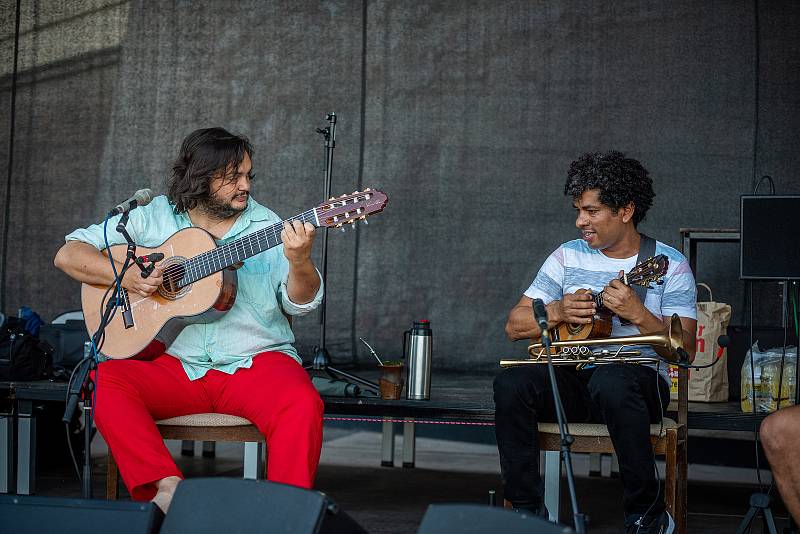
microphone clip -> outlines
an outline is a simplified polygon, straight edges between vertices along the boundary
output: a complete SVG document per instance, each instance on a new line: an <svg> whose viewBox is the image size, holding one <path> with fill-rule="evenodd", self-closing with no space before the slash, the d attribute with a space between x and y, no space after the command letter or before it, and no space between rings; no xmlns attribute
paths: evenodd
<svg viewBox="0 0 800 534"><path fill-rule="evenodd" d="M164 259L164 253L150 253L152 254L137 257L135 260L135 264L140 268L142 278L147 278L152 273L155 268L156 263ZM144 265L148 263L150 265Z"/></svg>

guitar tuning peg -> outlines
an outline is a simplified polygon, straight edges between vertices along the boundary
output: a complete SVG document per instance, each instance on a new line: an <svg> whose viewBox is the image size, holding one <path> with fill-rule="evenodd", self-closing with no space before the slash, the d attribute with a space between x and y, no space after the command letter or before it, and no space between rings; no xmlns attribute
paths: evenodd
<svg viewBox="0 0 800 534"><path fill-rule="evenodd" d="M361 220L363 221L363 224L368 225L368 219L367 221L366 216L362 217L361 216Z"/></svg>
<svg viewBox="0 0 800 534"><path fill-rule="evenodd" d="M656 281L656 284L659 285L663 285L664 283L663 279L660 279Z"/></svg>
<svg viewBox="0 0 800 534"><path fill-rule="evenodd" d="M346 229L343 225L340 225L339 227L341 231L341 232L345 233Z"/></svg>
<svg viewBox="0 0 800 534"><path fill-rule="evenodd" d="M365 190L365 192L370 191L372 190L369 188L365 188L364 192Z"/></svg>
<svg viewBox="0 0 800 534"><path fill-rule="evenodd" d="M352 195L354 195L358 194L358 191L357 190L353 192Z"/></svg>
<svg viewBox="0 0 800 534"><path fill-rule="evenodd" d="M329 199L329 201L331 201L335 200L335 197L331 196Z"/></svg>

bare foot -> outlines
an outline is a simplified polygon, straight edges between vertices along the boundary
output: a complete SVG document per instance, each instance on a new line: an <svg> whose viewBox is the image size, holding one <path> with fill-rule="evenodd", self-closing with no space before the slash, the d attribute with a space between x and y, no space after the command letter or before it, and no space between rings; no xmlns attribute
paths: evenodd
<svg viewBox="0 0 800 534"><path fill-rule="evenodd" d="M178 484L181 482L181 478L176 476L171 476L160 480L156 483L157 487L157 493L151 502L155 504L166 514Z"/></svg>

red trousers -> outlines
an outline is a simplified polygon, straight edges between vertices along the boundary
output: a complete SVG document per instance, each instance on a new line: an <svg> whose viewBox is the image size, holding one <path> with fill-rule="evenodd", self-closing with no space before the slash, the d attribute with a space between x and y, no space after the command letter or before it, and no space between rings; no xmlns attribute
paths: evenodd
<svg viewBox="0 0 800 534"><path fill-rule="evenodd" d="M233 375L210 369L201 379L190 381L177 358L164 353L152 360L110 360L100 364L97 373L95 423L113 453L124 482L134 500L150 500L156 493L156 482L168 476L182 476L157 429L155 421L183 415L216 412L248 418L261 432L267 441L269 480L310 488L313 483L319 460L322 438L323 403L304 369L289 356L276 352L265 352L254 357L252 367L238 369Z"/></svg>

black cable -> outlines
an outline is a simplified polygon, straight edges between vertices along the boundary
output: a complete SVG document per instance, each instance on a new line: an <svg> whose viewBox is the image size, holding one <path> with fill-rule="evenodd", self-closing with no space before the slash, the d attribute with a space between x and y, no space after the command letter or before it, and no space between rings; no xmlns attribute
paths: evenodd
<svg viewBox="0 0 800 534"><path fill-rule="evenodd" d="M65 427L68 446L69 451L73 466L75 470L78 480L82 485L82 478L72 444L71 437L70 427L69 423L65 423Z"/></svg>
<svg viewBox="0 0 800 534"><path fill-rule="evenodd" d="M653 464L655 475L656 483L658 487L657 490L656 497L642 516L641 516L639 525L637 527L636 533L638 534L643 525L643 521L648 515L657 502L662 498L661 491L660 475L654 453L653 456ZM665 412L663 402L660 394L659 387L660 374L659 372L661 361L657 361L656 364L656 385L655 392L658 398L661 414L660 424L658 436L660 437L664 429L664 422Z"/></svg>
<svg viewBox="0 0 800 534"><path fill-rule="evenodd" d="M79 361L73 369L68 380L67 393L65 404L69 404L70 392L73 382L77 373L81 366L89 364L89 359L85 357ZM74 465L79 482L82 482L82 478L75 454L72 446L69 426L70 422L65 422L65 425L67 433L68 449L69 447L70 456Z"/></svg>
<svg viewBox="0 0 800 534"><path fill-rule="evenodd" d="M780 405L782 397L783 376L785 363L787 343L788 331L788 281L784 281L785 286L784 291L787 295L787 297L782 299L782 314L784 330L782 353L780 366L779 383L777 395L776 411L780 409Z"/></svg>
<svg viewBox="0 0 800 534"><path fill-rule="evenodd" d="M753 285L751 281L749 284L749 323L750 328L749 333L749 344L751 383L751 396L752 412L755 416L757 412L755 386L755 381L753 345L753 328ZM755 460L757 478L760 492L763 492L763 485L760 474L758 442L759 442L759 430L756 426L753 431L754 433Z"/></svg>
<svg viewBox="0 0 800 534"><path fill-rule="evenodd" d="M106 319L106 307L111 299L119 300L115 292L109 295L112 289L121 288L116 279L109 286L104 293L100 303L100 311L101 323L98 329L102 333L99 339L95 339L97 332L92 337L93 348L91 357L83 357L73 369L68 381L66 402L64 403L69 404L70 391L77 372L84 365L90 365L92 360L96 361L97 355L102 347L105 339L105 326L112 320L116 313L118 306L115 305ZM82 484L82 478L80 470L71 440L69 422L65 422L68 445L70 456L77 475L78 479ZM128 263L118 272L118 279L121 280L125 273L134 263ZM92 410L96 405L96 398L97 388L95 387L92 392ZM95 370L95 382L97 379L97 375L99 371L99 364Z"/></svg>
<svg viewBox="0 0 800 534"><path fill-rule="evenodd" d="M775 195L775 186L772 177L768 175L763 175L755 186L753 190L753 195L757 195L757 193L761 185L765 180L769 182L770 188L770 195Z"/></svg>
<svg viewBox="0 0 800 534"><path fill-rule="evenodd" d="M756 189L756 176L758 160L759 115L760 98L759 89L760 65L760 40L759 1L754 0L753 8L754 12L754 53L753 76L754 105L752 151L752 181L753 189Z"/></svg>
<svg viewBox="0 0 800 534"><path fill-rule="evenodd" d="M363 0L362 7L362 20L361 81L360 110L359 153L357 179L357 190L362 191L364 187L363 180L365 157L365 143L367 88L367 44L368 40L367 29L368 15L367 11L368 5L367 0ZM360 231L356 228L354 245L353 292L353 297L351 305L351 343L352 363L358 364L358 344L356 340L359 287L359 259L361 246L360 241Z"/></svg>
<svg viewBox="0 0 800 534"><path fill-rule="evenodd" d="M21 0L17 0L16 5L15 22L14 45L10 109L10 116L7 175L5 195L2 254L0 252L0 310L4 310L6 306L6 287L7 273L8 241L10 221L11 190L13 170L13 157L14 153L17 85L21 10Z"/></svg>

